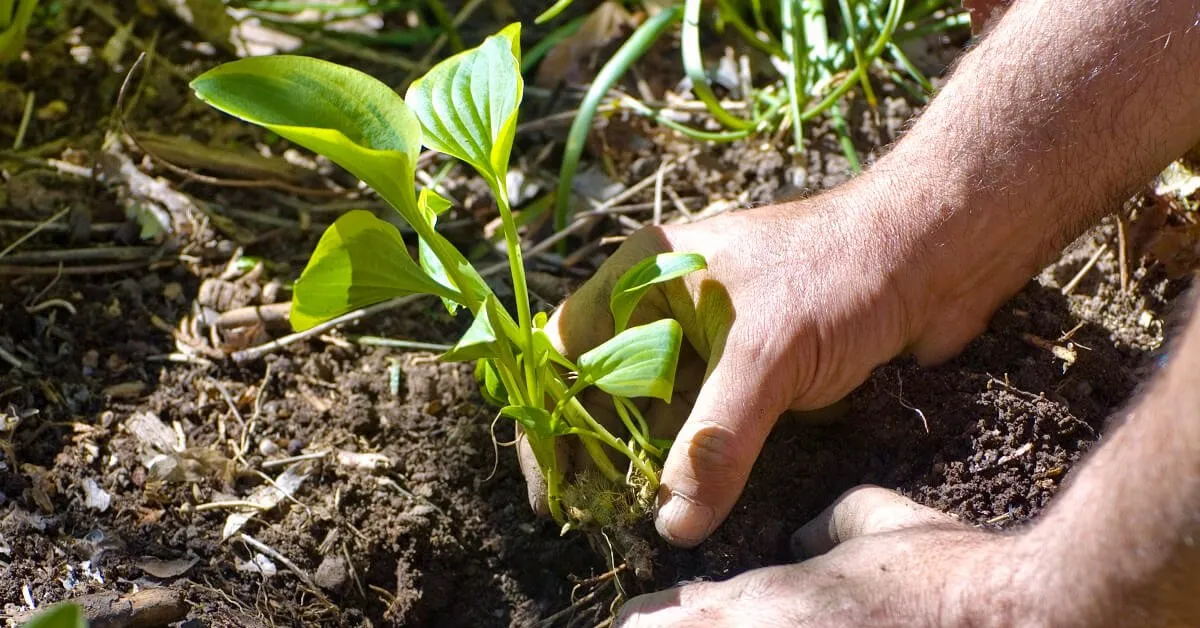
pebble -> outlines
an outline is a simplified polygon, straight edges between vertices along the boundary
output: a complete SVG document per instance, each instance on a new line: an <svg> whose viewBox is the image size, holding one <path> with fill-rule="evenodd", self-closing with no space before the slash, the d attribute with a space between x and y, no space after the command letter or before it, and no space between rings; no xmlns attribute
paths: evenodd
<svg viewBox="0 0 1200 628"><path fill-rule="evenodd" d="M279 446L271 439L263 439L259 444L259 452L265 456L273 456L279 452L280 450Z"/></svg>

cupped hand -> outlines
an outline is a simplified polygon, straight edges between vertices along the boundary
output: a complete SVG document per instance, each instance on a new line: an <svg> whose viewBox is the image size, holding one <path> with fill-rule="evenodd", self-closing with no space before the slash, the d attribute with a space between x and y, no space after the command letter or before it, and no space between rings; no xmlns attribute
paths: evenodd
<svg viewBox="0 0 1200 628"><path fill-rule="evenodd" d="M680 365L674 404L650 408L648 418L656 437L676 437L666 461L657 502L656 528L668 542L692 547L710 535L730 511L767 436L779 416L787 410L813 410L832 404L863 382L873 368L907 349L937 359L948 348L920 339L926 305L923 270L910 242L877 220L886 197L856 182L816 199L737 212L694 223L645 229L632 235L582 288L558 309L548 327L568 356L577 356L613 335L609 302L611 287L626 269L649 256L668 251L701 253L709 268L655 287L642 300L632 325L670 316L681 323L687 341ZM534 508L544 508L545 497L537 467L527 449L522 459Z"/></svg>
<svg viewBox="0 0 1200 628"><path fill-rule="evenodd" d="M988 534L959 524L945 514L919 505L887 489L866 486L853 489L793 536L793 550L801 557L812 558L799 564L757 569L723 582L696 582L632 599L622 609L615 625L629 628L791 626L828 628L997 626L1037 625L1024 602L1037 597L1018 593L1019 572L1008 567L1018 563L1020 554L1011 547L1019 538Z"/></svg>

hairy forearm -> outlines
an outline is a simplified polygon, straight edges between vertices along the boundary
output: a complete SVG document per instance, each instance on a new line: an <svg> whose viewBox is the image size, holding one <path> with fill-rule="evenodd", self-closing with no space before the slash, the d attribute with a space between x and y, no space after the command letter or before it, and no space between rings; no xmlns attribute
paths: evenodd
<svg viewBox="0 0 1200 628"><path fill-rule="evenodd" d="M933 318L916 321L917 331L937 329L939 338L913 347L919 357L936 360L951 354L984 325L990 314L1087 225L1110 211L1200 137L1200 2L1181 0L1017 0L982 43L965 56L947 84L903 140L868 173L861 182L885 202L864 210L870 229L889 235L889 245L927 268L909 293L911 310Z"/></svg>
<svg viewBox="0 0 1200 628"><path fill-rule="evenodd" d="M1043 602L1035 606L1051 615L1040 618L1049 626L1194 626L1200 615L1200 319L1194 318L1171 354L1171 363L1126 415L1123 423L1078 472L1041 522L1016 541L1023 572L1013 574L1020 584L1012 589Z"/></svg>

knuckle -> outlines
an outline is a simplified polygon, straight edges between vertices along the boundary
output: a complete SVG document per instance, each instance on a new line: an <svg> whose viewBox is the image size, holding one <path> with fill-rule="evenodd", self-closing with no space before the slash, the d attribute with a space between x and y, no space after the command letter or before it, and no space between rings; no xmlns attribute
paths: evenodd
<svg viewBox="0 0 1200 628"><path fill-rule="evenodd" d="M719 423L709 422L697 429L689 442L687 452L698 475L714 483L742 483L747 473L744 440L738 433Z"/></svg>

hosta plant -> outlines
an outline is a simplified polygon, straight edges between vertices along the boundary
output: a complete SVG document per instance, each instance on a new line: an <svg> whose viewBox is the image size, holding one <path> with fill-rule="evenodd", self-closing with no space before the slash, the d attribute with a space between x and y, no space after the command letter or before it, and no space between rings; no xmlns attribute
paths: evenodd
<svg viewBox="0 0 1200 628"><path fill-rule="evenodd" d="M505 180L524 86L520 72L519 25L513 24L476 47L442 62L412 84L404 99L383 83L359 71L316 59L293 56L246 58L217 67L191 82L196 95L217 109L255 124L328 157L372 187L416 233L418 252L414 260L396 227L366 211L352 211L340 217L323 235L294 288L290 322L299 331L360 307L402 295L424 293L439 296L451 313L468 310L474 322L442 360L475 362L482 395L523 428L547 484L550 513L563 525L606 523L616 494L628 517L644 513L657 486L666 443L652 439L636 398L655 398L670 402L682 336L680 324L668 319L629 328L630 316L642 295L655 283L668 281L704 267L704 259L695 254L662 254L637 264L617 282L612 291L613 338L573 360L558 352L546 332L547 314L531 310L517 229ZM427 187L418 191L413 180L421 145L466 162L488 183L501 217L516 302L515 318L500 302L469 261L436 230L437 219L452 203ZM595 469L584 483L565 477L554 441L564 437L579 438ZM609 394L624 428L613 431L598 421L579 398L590 387ZM628 458L628 472L612 461Z"/></svg>

